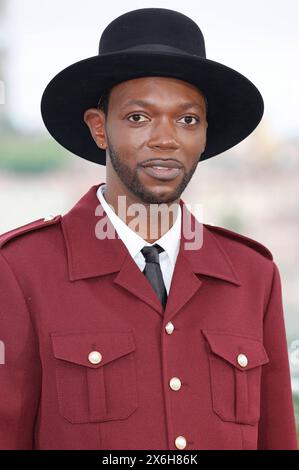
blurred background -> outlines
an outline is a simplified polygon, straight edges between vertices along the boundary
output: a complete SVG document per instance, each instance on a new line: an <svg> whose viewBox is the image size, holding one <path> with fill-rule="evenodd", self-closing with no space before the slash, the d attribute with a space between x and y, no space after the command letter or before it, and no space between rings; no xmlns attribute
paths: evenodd
<svg viewBox="0 0 299 470"><path fill-rule="evenodd" d="M191 0L186 4L177 0L106 2L98 0L86 0L82 2L51 0L40 2L36 0L0 0L0 233L4 232L38 218L67 212L92 185L105 181L105 168L76 157L61 147L48 135L40 116L40 100L44 89L53 76L72 63L97 54L100 35L109 22L123 13L137 8L158 7L174 9L191 17L200 27L205 37L208 58L228 65L248 77L261 90L265 103L265 113L261 124L245 141L221 155L200 164L189 186L181 197L185 202L202 204L203 212L202 221L225 227L256 239L267 246L272 252L281 274L293 392L299 430L299 219L299 195L298 172L299 168L298 87L299 65L299 4L297 0L273 0L242 2L235 0Z"/></svg>

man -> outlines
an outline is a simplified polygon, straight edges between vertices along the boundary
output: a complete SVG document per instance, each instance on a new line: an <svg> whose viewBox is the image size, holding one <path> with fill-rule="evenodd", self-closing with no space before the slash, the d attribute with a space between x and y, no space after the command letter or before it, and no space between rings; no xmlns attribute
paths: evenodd
<svg viewBox="0 0 299 470"><path fill-rule="evenodd" d="M239 73L219 63L206 59L204 40L199 27L186 16L171 10L151 8L129 12L115 19L102 33L99 55L74 64L58 74L47 86L42 99L42 117L52 136L66 148L86 159L107 166L107 182L93 186L67 214L35 221L0 236L0 279L1 339L5 349L5 360L1 366L0 447L5 449L296 449L296 439L279 272L268 249L255 241L228 230L199 223L180 198L200 162L224 151L244 139L259 124L263 111L262 97L253 84Z"/></svg>

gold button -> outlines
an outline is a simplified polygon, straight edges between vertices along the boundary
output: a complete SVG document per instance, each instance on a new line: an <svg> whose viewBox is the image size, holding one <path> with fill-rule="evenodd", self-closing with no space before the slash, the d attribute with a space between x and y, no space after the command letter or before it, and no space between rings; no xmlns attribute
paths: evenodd
<svg viewBox="0 0 299 470"><path fill-rule="evenodd" d="M55 217L56 216L50 214L46 216L43 220L44 222L49 221L54 219Z"/></svg>
<svg viewBox="0 0 299 470"><path fill-rule="evenodd" d="M175 377L174 377L170 379L169 384L171 389L175 391L178 391L181 387L181 382L179 378Z"/></svg>
<svg viewBox="0 0 299 470"><path fill-rule="evenodd" d="M182 450L186 447L187 443L187 442L184 436L178 436L175 440L175 444L176 448Z"/></svg>
<svg viewBox="0 0 299 470"><path fill-rule="evenodd" d="M174 326L172 322L168 322L166 326L165 325L165 329L167 333L168 335L169 333L169 335L173 333L174 330Z"/></svg>
<svg viewBox="0 0 299 470"><path fill-rule="evenodd" d="M245 354L239 354L237 358L237 360L238 364L242 367L246 367L248 364L248 359Z"/></svg>
<svg viewBox="0 0 299 470"><path fill-rule="evenodd" d="M93 351L89 353L88 358L89 362L93 364L99 364L101 362L102 358L102 356L100 352L96 351Z"/></svg>

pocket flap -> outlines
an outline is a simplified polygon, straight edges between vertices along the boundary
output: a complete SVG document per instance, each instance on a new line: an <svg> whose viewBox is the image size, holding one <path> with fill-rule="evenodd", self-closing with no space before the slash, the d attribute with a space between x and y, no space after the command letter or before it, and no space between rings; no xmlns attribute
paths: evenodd
<svg viewBox="0 0 299 470"><path fill-rule="evenodd" d="M262 342L256 339L243 336L229 334L225 332L206 330L202 330L203 333L208 342L213 353L221 357L240 370L247 370L268 363L269 359Z"/></svg>
<svg viewBox="0 0 299 470"><path fill-rule="evenodd" d="M105 331L101 330L100 332L91 332L65 333L59 332L51 333L52 344L54 355L57 359L61 359L66 361L93 368L98 368L116 359L134 351L136 347L133 335L130 331L125 332L113 331ZM100 353L101 360L97 365L89 361L89 354L95 351Z"/></svg>

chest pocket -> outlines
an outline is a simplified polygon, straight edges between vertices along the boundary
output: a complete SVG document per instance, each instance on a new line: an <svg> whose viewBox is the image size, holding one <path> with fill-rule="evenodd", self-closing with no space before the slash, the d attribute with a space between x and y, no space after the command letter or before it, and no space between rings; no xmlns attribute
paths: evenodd
<svg viewBox="0 0 299 470"><path fill-rule="evenodd" d="M116 420L128 418L137 408L137 392L136 365L134 353L136 347L132 331L125 332L113 331L98 331L100 332L68 333L51 333L53 352L56 359L56 381L60 413L71 423L83 423Z"/></svg>
<svg viewBox="0 0 299 470"><path fill-rule="evenodd" d="M233 335L215 331L207 330L202 330L207 341L208 347L211 388L213 410L222 420L253 425L257 423L260 417L260 388L262 365L268 363L269 359L262 343L256 339L243 336Z"/></svg>

